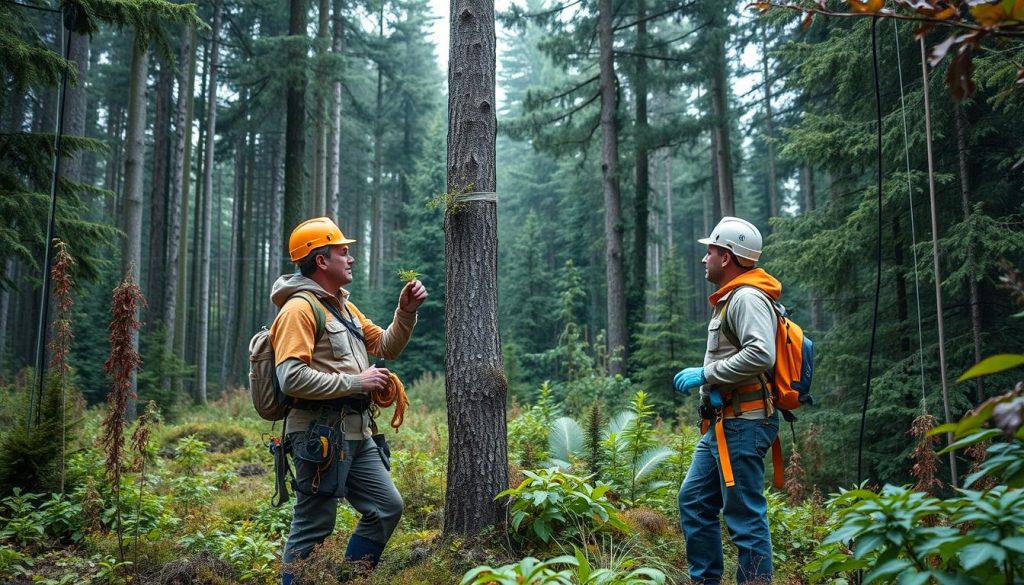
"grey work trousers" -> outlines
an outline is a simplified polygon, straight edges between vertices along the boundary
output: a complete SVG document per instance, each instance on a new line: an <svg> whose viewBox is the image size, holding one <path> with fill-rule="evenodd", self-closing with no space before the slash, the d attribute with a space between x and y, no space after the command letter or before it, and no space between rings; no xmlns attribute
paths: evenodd
<svg viewBox="0 0 1024 585"><path fill-rule="evenodd" d="M404 508L403 501L382 461L378 447L372 439L347 441L349 450L354 456L346 483L347 491L346 499L361 516L353 533L384 546L397 526ZM339 499L335 498L296 493L296 498L290 532L282 556L282 562L286 564L308 556L315 546L323 542L334 530Z"/></svg>

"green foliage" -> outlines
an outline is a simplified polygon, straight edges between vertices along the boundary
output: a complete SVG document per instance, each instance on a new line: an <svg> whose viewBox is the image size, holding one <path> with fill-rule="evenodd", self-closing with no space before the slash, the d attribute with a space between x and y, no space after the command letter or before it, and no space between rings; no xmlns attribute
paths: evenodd
<svg viewBox="0 0 1024 585"><path fill-rule="evenodd" d="M143 334L140 350L146 357L143 367L138 371L138 401L143 402L151 400L157 404L166 419L170 421L176 420L185 406L186 397L179 391L173 390L176 386L175 382L195 374L195 367L189 365L172 351L167 351L164 345L165 332L162 326L158 326ZM167 378L172 381L171 385L165 387L164 382Z"/></svg>
<svg viewBox="0 0 1024 585"><path fill-rule="evenodd" d="M816 581L828 575L858 570L867 570L863 583L867 584L879 580L890 580L899 576L901 581L923 583L933 579L939 582L978 583L1012 583L1024 568L1024 539L1019 530L1024 523L1024 491L1000 487L987 491L960 490L960 497L942 500L903 487L887 486L879 494L865 489L843 491L828 504L838 514L839 528L823 541L822 555L808 566Z"/></svg>
<svg viewBox="0 0 1024 585"><path fill-rule="evenodd" d="M485 566L476 567L465 574L459 585L517 585L525 583L540 585L628 585L665 584L666 577L661 571L647 567L633 568L628 566L608 568L594 566L581 548L574 547L574 554L561 556L543 561L532 557L528 557L516 563L506 565L496 568ZM559 565L566 567L558 570Z"/></svg>
<svg viewBox="0 0 1024 585"><path fill-rule="evenodd" d="M58 491L61 486L63 459L68 449L77 443L80 420L75 414L74 390L73 378L62 383L58 375L48 375L40 407L32 410L36 418L29 429L26 422L29 410L28 401L35 384L27 378L13 390L13 397L16 423L0 436L0 495L10 494L15 487L28 491Z"/></svg>
<svg viewBox="0 0 1024 585"><path fill-rule="evenodd" d="M3 507L3 516L0 516L0 540L9 541L22 547L35 548L47 542L80 542L84 536L82 520L82 508L80 504L59 494L51 494L47 500L40 494L23 493L16 488L13 495L6 498L0 503Z"/></svg>
<svg viewBox="0 0 1024 585"><path fill-rule="evenodd" d="M671 254L661 276L662 286L654 294L653 318L649 322L641 323L639 332L634 336L638 348L632 359L641 366L638 377L660 414L666 415L672 412L678 399L672 385L672 379L676 372L693 363L700 363L703 356L703 334L698 325L685 314L693 293L692 287L686 286L683 280L681 259L675 254Z"/></svg>
<svg viewBox="0 0 1024 585"><path fill-rule="evenodd" d="M547 444L550 430L558 414L558 406L553 402L552 387L547 381L540 386L537 403L529 408L521 415L511 420L508 425L508 441L510 456L510 460L517 462L522 468L531 468L548 458L548 452L544 450L543 445Z"/></svg>
<svg viewBox="0 0 1024 585"><path fill-rule="evenodd" d="M593 533L602 530L615 529L626 533L629 529L618 516L615 506L607 499L608 485L591 486L583 478L551 468L543 470L523 472L526 477L518 486L499 493L496 498L510 497L511 527L518 538L529 540L530 536L519 529L526 523L530 528L530 533L546 544L557 534L560 540L566 538L575 538L586 544Z"/></svg>

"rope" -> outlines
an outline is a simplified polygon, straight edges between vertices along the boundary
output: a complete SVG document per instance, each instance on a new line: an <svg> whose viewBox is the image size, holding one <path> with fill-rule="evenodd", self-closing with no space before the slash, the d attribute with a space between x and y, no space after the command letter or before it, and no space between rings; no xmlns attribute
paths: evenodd
<svg viewBox="0 0 1024 585"><path fill-rule="evenodd" d="M877 194L877 228L876 251L876 282L872 318L872 323L864 398L863 403L858 448L857 483L860 484L863 479L862 471L864 439L867 409L869 402L879 307L882 267L882 122L878 51L877 46L877 28L878 16L874 15L872 19L871 29L873 70L876 110L876 120L877 182L876 186Z"/></svg>
<svg viewBox="0 0 1024 585"><path fill-rule="evenodd" d="M918 259L916 251L916 234L913 193L910 175L911 171L905 101L904 88L897 22L893 20L894 37L899 78L900 100L904 139L907 183L912 244L911 248L913 256L916 303L919 344L919 367L921 383L922 397L921 405L923 413L927 413L927 403L923 356L923 332L921 310L920 287L918 271Z"/></svg>
<svg viewBox="0 0 1024 585"><path fill-rule="evenodd" d="M51 248L55 233L55 219L57 198L62 159L61 152L64 127L64 114L67 90L67 69L65 68L62 74L59 92L58 108L54 141L54 156L50 189L50 206L42 267L43 273L42 277L43 285L40 292L40 310L37 326L36 361L35 365L37 386L34 397L29 397L27 428L31 431L34 422L38 424L41 413L44 389L46 322L49 310L50 290ZM61 39L64 61L69 61L71 40L65 21L65 9L61 7ZM36 410L33 414L34 405Z"/></svg>
<svg viewBox="0 0 1024 585"><path fill-rule="evenodd" d="M404 421L404 415L409 405L409 401L405 391L404 384L394 372L389 372L390 381L382 390L374 390L369 393L374 403L382 408L386 408L396 404L396 407L390 425L397 432Z"/></svg>
<svg viewBox="0 0 1024 585"><path fill-rule="evenodd" d="M946 423L952 423L950 411L946 365L943 309L941 289L941 278L937 240L938 232L931 131L931 123L929 89L929 79L924 41L921 37L920 44L925 115L926 144L928 168L929 197L931 206L932 250L934 275L939 349L939 360L942 392L945 418ZM950 450L949 455L950 462L951 484L955 489L958 483L957 465L954 452ZM953 433L947 433L947 444L951 444L953 440Z"/></svg>

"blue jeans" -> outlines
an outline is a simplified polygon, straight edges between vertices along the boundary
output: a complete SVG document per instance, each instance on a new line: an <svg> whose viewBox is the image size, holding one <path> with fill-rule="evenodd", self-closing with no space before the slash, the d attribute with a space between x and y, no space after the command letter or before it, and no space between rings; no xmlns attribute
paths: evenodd
<svg viewBox="0 0 1024 585"><path fill-rule="evenodd" d="M678 495L681 527L685 538L691 578L696 584L719 585L723 571L723 554L719 516L722 512L731 538L739 551L736 581L742 583L753 581L770 583L773 573L771 540L767 517L767 502L764 496L764 459L778 433L778 414L764 420L729 418L723 422L735 485L726 489L720 473L718 446L713 428L703 435L696 448L691 465Z"/></svg>

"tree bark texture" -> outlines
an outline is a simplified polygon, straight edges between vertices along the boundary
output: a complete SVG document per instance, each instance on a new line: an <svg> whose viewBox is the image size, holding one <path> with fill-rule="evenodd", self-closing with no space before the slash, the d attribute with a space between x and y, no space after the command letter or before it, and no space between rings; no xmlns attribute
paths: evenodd
<svg viewBox="0 0 1024 585"><path fill-rule="evenodd" d="M304 190L305 134L305 90L306 86L305 59L305 51L292 47L289 54L289 64L292 75L286 94L286 134L284 215L282 227L282 241L287 242L291 231L300 223L306 219L306 194ZM306 38L306 0L290 0L289 36L297 43L297 37ZM288 270L286 264L282 261L282 271Z"/></svg>
<svg viewBox="0 0 1024 585"><path fill-rule="evenodd" d="M716 13L717 24L709 50L711 62L709 97L711 101L713 149L716 166L717 184L717 196L721 214L715 218L735 215L735 200L733 182L730 137L730 120L728 108L728 67L725 43L727 35L727 23L724 16L719 9Z"/></svg>
<svg viewBox="0 0 1024 585"><path fill-rule="evenodd" d="M969 154L966 137L967 125L966 115L963 106L959 104L953 104L954 119L957 138L958 164L960 177L961 197L963 218L965 222L969 220L971 212L970 197ZM982 360L981 334L982 328L978 285L976 252L973 240L969 240L967 246L968 279L967 284L969 298L972 336L975 364ZM985 396L983 377L975 377L975 394L976 404L983 403Z"/></svg>
<svg viewBox="0 0 1024 585"><path fill-rule="evenodd" d="M648 128L648 104L647 63L645 58L637 58L634 83L635 95L635 124L636 128L634 142L635 176L633 256L631 260L632 274L628 303L628 325L636 325L645 319L648 261L650 175L649 149L647 144ZM642 55L648 42L645 0L636 0L637 15L636 52Z"/></svg>
<svg viewBox="0 0 1024 585"><path fill-rule="evenodd" d="M143 190L145 163L146 93L149 54L136 32L133 44L129 76L129 91L123 200L124 204L122 227L125 237L122 248L122 274L138 284L140 276ZM132 421L136 414L136 401L130 398L125 416ZM131 377L130 395L134 395L137 390L137 374L133 371ZM138 332L135 331L132 341L132 350L138 352Z"/></svg>
<svg viewBox="0 0 1024 585"><path fill-rule="evenodd" d="M777 186L777 174L774 139L774 125L772 103L771 78L769 72L769 59L767 49L767 41L768 31L764 26L762 38L762 71L764 87L765 125L765 137L768 161L768 192L770 217L778 217L780 213Z"/></svg>
<svg viewBox="0 0 1024 585"><path fill-rule="evenodd" d="M201 214L201 242L199 279L200 285L197 325L198 340L196 401L201 404L207 403L207 380L209 333L211 261L211 224L212 214L214 153L217 111L217 86L219 34L221 24L222 4L220 0L214 0L213 7L214 11L212 25L206 110L205 139L203 173L203 202Z"/></svg>
<svg viewBox="0 0 1024 585"><path fill-rule="evenodd" d="M383 288L383 198L382 175L382 152L384 128L383 95L383 74L381 64L378 60L377 67L376 102L374 125L374 145L373 184L371 208L371 218L369 278L371 288L378 289ZM384 15L382 3L378 17L378 42L384 43L383 24Z"/></svg>
<svg viewBox="0 0 1024 585"><path fill-rule="evenodd" d="M191 31L186 31L182 38L177 79L177 96L175 110L175 139L170 172L170 187L168 201L168 215L169 219L167 244L164 268L166 276L163 292L164 351L167 356L172 354L175 346L176 330L178 323L179 259L184 233L182 223L184 215L181 209L189 204L183 200L185 177L185 153L189 122L188 106L192 99L191 84L188 65L191 52ZM171 379L165 376L161 383L165 390L170 388Z"/></svg>
<svg viewBox="0 0 1024 585"><path fill-rule="evenodd" d="M507 382L504 375L497 319L497 219L495 201L471 201L445 211L446 294L445 299L445 364L449 435L448 464L443 526L444 536L471 535L498 524L504 517L504 505L493 498L508 486L506 420ZM495 36L493 0L451 0L449 72L449 113L447 185L450 192L493 192L496 188Z"/></svg>
<svg viewBox="0 0 1024 585"><path fill-rule="evenodd" d="M610 0L599 0L598 7L599 60L600 64L600 113L602 168L602 179L605 213L606 306L607 310L607 344L609 359L608 374L613 376L622 372L626 361L629 338L626 326L626 307L622 243L623 221L622 223L618 170L618 144L617 125L615 117L617 97L613 55L612 5Z"/></svg>
<svg viewBox="0 0 1024 585"><path fill-rule="evenodd" d="M340 183L342 95L342 86L340 76L341 71L337 71L338 79L333 83L331 101L331 128L329 149L327 195L330 216L341 226ZM342 52L343 44L343 33L342 0L334 0L333 13L333 29L332 52L339 56Z"/></svg>
<svg viewBox="0 0 1024 585"><path fill-rule="evenodd" d="M152 326L163 322L163 306L166 259L165 253L167 244L167 192L168 136L171 117L167 111L172 98L174 76L170 65L161 59L157 76L154 121L153 157L150 202L149 251L147 277L147 292L149 300L149 314L153 316L149 321Z"/></svg>
<svg viewBox="0 0 1024 585"><path fill-rule="evenodd" d="M189 249L187 241L189 227L192 147L192 124L194 113L194 81L196 77L197 65L195 46L195 30L190 27L186 34L190 47L187 58L182 59L182 67L188 67L186 114L184 129L185 139L182 163L182 198L180 226L182 244L179 249L177 274L178 286L174 347L177 357L186 358L186 335L189 324L194 326L194 322L187 319L193 307L192 301L189 297ZM184 378L177 378L175 382L175 390L181 394L186 382ZM195 209L199 208L197 199Z"/></svg>
<svg viewBox="0 0 1024 585"><path fill-rule="evenodd" d="M75 63L77 74L76 84L67 84L63 116L64 134L68 136L85 136L86 132L87 96L86 84L88 80L89 68L90 40L89 36L71 33L69 40L69 60ZM83 152L77 152L70 156L64 157L61 163L61 177L77 180L82 180L82 162Z"/></svg>

